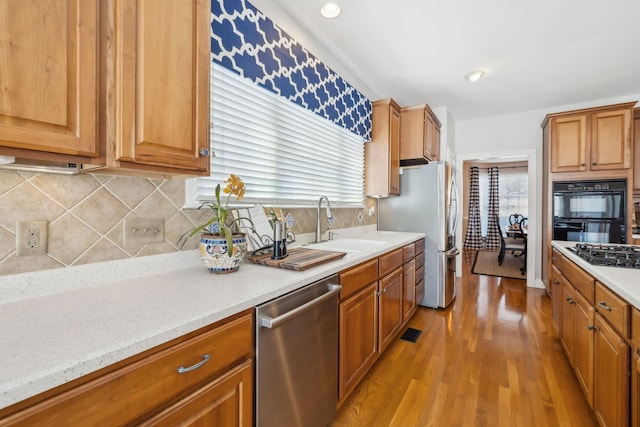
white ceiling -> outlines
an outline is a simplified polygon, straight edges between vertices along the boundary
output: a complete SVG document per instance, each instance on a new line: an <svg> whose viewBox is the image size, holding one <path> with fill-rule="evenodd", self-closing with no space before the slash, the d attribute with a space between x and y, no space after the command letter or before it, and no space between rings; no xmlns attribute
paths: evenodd
<svg viewBox="0 0 640 427"><path fill-rule="evenodd" d="M447 107L456 121L573 104L640 93L640 0L538 0L534 1L494 0L481 1L463 0L337 0L343 13L335 20L326 20L318 14L323 0L248 0L277 24L305 45L292 30L297 25L304 28L316 42L331 54L326 57L310 48L312 53L340 74L346 70L359 81L351 83L371 99L392 97L403 107L427 102L433 107ZM486 71L486 76L474 84L464 80L464 74L477 69Z"/></svg>

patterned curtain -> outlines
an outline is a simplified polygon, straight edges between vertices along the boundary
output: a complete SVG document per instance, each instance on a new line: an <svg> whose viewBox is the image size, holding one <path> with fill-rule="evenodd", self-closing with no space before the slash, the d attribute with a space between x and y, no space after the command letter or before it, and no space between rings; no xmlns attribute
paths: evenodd
<svg viewBox="0 0 640 427"><path fill-rule="evenodd" d="M467 227L464 245L465 248L476 249L481 249L483 245L481 230L480 208L479 187L479 168L474 166L470 168L470 182L469 205L469 221Z"/></svg>
<svg viewBox="0 0 640 427"><path fill-rule="evenodd" d="M499 216L499 175L497 167L491 167L489 170L489 191L488 214L487 234L486 243L487 249L499 249L501 241L500 238L500 231L497 224L497 219Z"/></svg>

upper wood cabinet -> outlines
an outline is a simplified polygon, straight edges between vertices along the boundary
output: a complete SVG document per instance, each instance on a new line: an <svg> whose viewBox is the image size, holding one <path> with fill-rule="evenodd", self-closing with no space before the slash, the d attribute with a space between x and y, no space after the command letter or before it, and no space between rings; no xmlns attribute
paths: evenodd
<svg viewBox="0 0 640 427"><path fill-rule="evenodd" d="M386 99L373 102L372 121L372 138L370 142L365 144L365 195L373 197L384 197L400 194L400 108L396 102L391 99Z"/></svg>
<svg viewBox="0 0 640 427"><path fill-rule="evenodd" d="M0 147L10 147L10 149L0 149L0 154L20 155L22 150L30 150L43 156L48 153L90 157L98 157L97 132L98 53L98 33L99 9L97 0L75 0L62 1L46 0L30 3L15 0L0 2L0 81Z"/></svg>
<svg viewBox="0 0 640 427"><path fill-rule="evenodd" d="M400 159L402 163L408 165L425 163L425 161L435 161L439 160L440 150L440 132L441 124L433 112L427 104L417 106L402 108L400 116L401 129L400 136Z"/></svg>
<svg viewBox="0 0 640 427"><path fill-rule="evenodd" d="M634 109L634 142L633 175L633 190L640 190L640 108ZM637 221L640 221L640 218L636 218Z"/></svg>
<svg viewBox="0 0 640 427"><path fill-rule="evenodd" d="M21 158L81 163L90 168L102 168L110 172L140 171L153 175L207 175L209 171L209 111L210 3L204 0L188 0L178 2L142 0L46 0L35 5L29 2L11 1L0 4L0 19L5 23L0 30L0 74L3 80L0 95L0 153Z"/></svg>
<svg viewBox="0 0 640 427"><path fill-rule="evenodd" d="M564 172L576 172L621 169L628 169L631 164L631 138L632 108L635 103L629 103L611 106L558 114L547 116L550 129L550 169L551 173Z"/></svg>
<svg viewBox="0 0 640 427"><path fill-rule="evenodd" d="M203 0L182 1L132 0L113 0L115 7L114 83L115 105L108 109L108 116L114 114L114 143L113 157L108 157L108 165L138 168L140 164L209 173L209 88L210 46L210 3ZM111 82L107 78L107 89Z"/></svg>

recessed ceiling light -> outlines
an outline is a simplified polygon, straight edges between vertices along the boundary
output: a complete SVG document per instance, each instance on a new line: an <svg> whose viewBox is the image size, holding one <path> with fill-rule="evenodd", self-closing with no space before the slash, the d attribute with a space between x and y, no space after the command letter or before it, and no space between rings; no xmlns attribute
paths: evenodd
<svg viewBox="0 0 640 427"><path fill-rule="evenodd" d="M471 82L474 82L481 78L485 73L484 72L484 71L477 70L465 75L465 79Z"/></svg>
<svg viewBox="0 0 640 427"><path fill-rule="evenodd" d="M321 13L323 17L330 19L335 18L339 15L341 11L339 6L335 3L326 3L321 9Z"/></svg>

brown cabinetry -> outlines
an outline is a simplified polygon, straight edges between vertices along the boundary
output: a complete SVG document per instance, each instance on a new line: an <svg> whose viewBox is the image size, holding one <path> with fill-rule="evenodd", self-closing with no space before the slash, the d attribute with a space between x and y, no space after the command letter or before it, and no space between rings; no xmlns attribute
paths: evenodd
<svg viewBox="0 0 640 427"><path fill-rule="evenodd" d="M634 309L633 314L629 303L613 292L608 287L596 280L567 258L554 249L552 258L553 266L551 272L554 319L559 323L559 339L581 387L600 425L605 426L628 426L631 401L631 416L636 418L640 415L636 402L640 402L640 365L637 365L640 353L635 354L630 376L629 365L631 356L627 339L640 343L640 311ZM562 298L558 298L558 293L562 293Z"/></svg>
<svg viewBox="0 0 640 427"><path fill-rule="evenodd" d="M113 158L108 157L108 166L121 166L139 169L140 165L157 166L173 169L209 173L209 90L210 44L210 3L203 0L194 0L178 2L165 2L122 0L111 0L116 3L115 12L114 87L115 103L107 112L114 114Z"/></svg>
<svg viewBox="0 0 640 427"><path fill-rule="evenodd" d="M416 310L416 294L418 290L415 267L416 263L415 252L424 248L424 243L421 239L417 245L413 243L382 255L376 259L361 264L339 274L339 281L342 286L340 308L339 384L338 391L339 400L342 402L366 374L382 352L391 344Z"/></svg>
<svg viewBox="0 0 640 427"><path fill-rule="evenodd" d="M34 5L21 1L3 2L0 8L0 18L3 23L0 29L0 60L2 87L0 91L0 147L0 154L21 155L32 152L43 158L52 153L89 158L98 156L97 124L98 120L98 50L99 7L97 0L75 1L41 1Z"/></svg>
<svg viewBox="0 0 640 427"><path fill-rule="evenodd" d="M0 93L0 153L22 158L85 164L85 168L101 168L114 173L133 171L152 174L185 175L205 175L209 173L209 87L210 7L207 1L161 2L125 0L87 1L60 0L56 2L48 1L34 7L27 2L10 2L0 10L2 20L11 23L0 31L5 44L0 44L0 59L4 57L3 89Z"/></svg>
<svg viewBox="0 0 640 427"><path fill-rule="evenodd" d="M594 368L595 384L594 414L601 426L628 426L629 414L629 346L603 318L600 314L596 312L595 319L596 334L595 341L595 364Z"/></svg>
<svg viewBox="0 0 640 427"><path fill-rule="evenodd" d="M376 360L378 353L378 286L376 274L371 283L355 295L342 302L340 306L340 317L339 384L339 399L343 398L364 376Z"/></svg>
<svg viewBox="0 0 640 427"><path fill-rule="evenodd" d="M400 122L401 126L400 139L400 160L406 165L425 163L425 161L435 161L439 160L440 154L440 132L441 124L433 112L427 104L410 107L402 108L400 114Z"/></svg>
<svg viewBox="0 0 640 427"><path fill-rule="evenodd" d="M391 99L374 101L372 111L372 136L371 141L365 144L365 195L373 197L383 197L400 194L400 108L396 102Z"/></svg>
<svg viewBox="0 0 640 427"><path fill-rule="evenodd" d="M402 268L399 267L386 276L380 279L379 286L379 350L381 354L384 351L395 337L402 324L403 316L403 279Z"/></svg>
<svg viewBox="0 0 640 427"><path fill-rule="evenodd" d="M631 382L630 403L631 409L631 426L640 426L640 310L633 308L631 318L632 348L632 354L630 370Z"/></svg>
<svg viewBox="0 0 640 427"><path fill-rule="evenodd" d="M550 125L550 138L551 172L578 172L629 168L631 164L631 140L632 104L626 104L609 108L593 109L553 116L549 119Z"/></svg>
<svg viewBox="0 0 640 427"><path fill-rule="evenodd" d="M634 111L634 133L633 153L634 151L633 160L633 189L639 191L640 191L640 108L636 108ZM636 218L636 222L640 224L640 218Z"/></svg>
<svg viewBox="0 0 640 427"><path fill-rule="evenodd" d="M166 425L178 425L182 420L209 419L241 421L227 425L251 426L253 422L253 313L247 312L183 337L63 386L15 405L16 411L8 407L0 416L0 425L97 425L121 425L134 423L151 424L161 421Z"/></svg>

